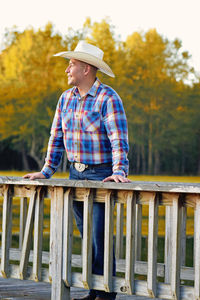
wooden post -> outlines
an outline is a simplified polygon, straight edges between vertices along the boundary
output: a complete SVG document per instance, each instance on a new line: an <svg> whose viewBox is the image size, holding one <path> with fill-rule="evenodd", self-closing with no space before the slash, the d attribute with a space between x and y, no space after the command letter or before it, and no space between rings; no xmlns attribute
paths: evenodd
<svg viewBox="0 0 200 300"><path fill-rule="evenodd" d="M117 203L116 206L117 211L116 222L116 242L115 253L116 259L118 259L122 258L123 252L123 229L124 221L123 223L124 215L124 204L120 203Z"/></svg>
<svg viewBox="0 0 200 300"><path fill-rule="evenodd" d="M125 280L127 289L127 293L131 295L132 294L134 293L134 279L135 259L135 253L134 249L135 249L134 245L135 241L135 224L136 204L136 197L134 197L133 191L129 191L127 197L127 207L126 234L126 262L125 267L126 265L125 274Z"/></svg>
<svg viewBox="0 0 200 300"><path fill-rule="evenodd" d="M52 265L53 259L52 254L53 256L53 250L52 248L54 244L53 241L53 231L54 221L55 217L53 217L54 215L54 208L52 204L53 203L52 200L50 202L50 233L49 250L49 281L52 282ZM54 197L54 195L55 189L54 189L51 187L48 188L48 193L50 197L50 199L53 199Z"/></svg>
<svg viewBox="0 0 200 300"><path fill-rule="evenodd" d="M41 187L37 187L37 195L35 207L35 211L34 230L34 236L33 255L33 279L36 281L40 281L41 279L42 259L42 251L43 231L43 224L44 204L44 192L43 192Z"/></svg>
<svg viewBox="0 0 200 300"><path fill-rule="evenodd" d="M11 193L10 188L7 184L4 189L3 209L2 224L2 239L1 243L2 243L1 249L2 247L1 258L1 273L3 277L7 277L9 273L9 250L11 242L11 238L12 220L12 197Z"/></svg>
<svg viewBox="0 0 200 300"><path fill-rule="evenodd" d="M70 188L65 191L64 196L64 206L63 227L63 279L65 283L69 288L71 285L71 279L72 275L71 273L72 253L73 233L73 216L72 205L73 201L71 193L71 189Z"/></svg>
<svg viewBox="0 0 200 300"><path fill-rule="evenodd" d="M165 283L171 283L171 274L172 256L172 217L172 206L166 206L165 213L165 258L164 256L165 263Z"/></svg>
<svg viewBox="0 0 200 300"><path fill-rule="evenodd" d="M83 284L86 289L90 289L91 287L92 264L92 234L93 206L93 199L89 189L85 190L84 198L83 227L83 231L82 262L82 278Z"/></svg>
<svg viewBox="0 0 200 300"><path fill-rule="evenodd" d="M111 191L108 190L106 195L105 198L105 227L104 248L104 283L105 291L110 292L112 291L112 286L113 266L113 218L114 202L112 198L111 197Z"/></svg>
<svg viewBox="0 0 200 300"><path fill-rule="evenodd" d="M185 266L186 258L186 223L187 213L186 209L188 209L184 206L182 206L181 213L182 216L180 217L182 218L181 225L182 223L181 228L181 266Z"/></svg>
<svg viewBox="0 0 200 300"><path fill-rule="evenodd" d="M27 197L21 197L20 202L20 225L19 242L19 249L22 249L23 240L24 236L25 227L27 215Z"/></svg>
<svg viewBox="0 0 200 300"><path fill-rule="evenodd" d="M24 235L23 243L22 246L20 263L19 268L19 278L21 279L25 279L27 270L29 257L31 245L31 240L33 228L33 220L35 203L36 193L36 187L33 187L31 193L30 199L26 224Z"/></svg>
<svg viewBox="0 0 200 300"><path fill-rule="evenodd" d="M141 251L142 233L142 206L141 204L137 204L136 207L136 212L135 233L135 259L139 261L141 260Z"/></svg>
<svg viewBox="0 0 200 300"><path fill-rule="evenodd" d="M51 258L52 258L51 267L52 286L51 293L51 300L59 300L70 299L70 289L66 286L62 277L63 271L63 219L64 197L64 192L62 187L54 187L54 196L51 200L52 204L52 214L53 212L51 228L52 232L51 249L52 253Z"/></svg>
<svg viewBox="0 0 200 300"><path fill-rule="evenodd" d="M150 198L149 199L149 214L148 235L148 256L147 277L147 286L148 292L150 297L155 298L157 293L157 285L156 281L157 273L157 243L158 223L158 208L159 200L155 193L152 193Z"/></svg>
<svg viewBox="0 0 200 300"><path fill-rule="evenodd" d="M180 277L181 257L181 223L182 219L181 210L181 205L179 197L179 194L172 194L171 197L173 205L172 210L173 208L173 216L172 214L173 219L172 244L171 243L172 251L172 257L171 276L171 280L172 298L177 300L180 299Z"/></svg>
<svg viewBox="0 0 200 300"><path fill-rule="evenodd" d="M196 203L194 221L195 219L194 228L194 250L195 248L194 263L195 276L194 283L194 299L196 300L200 300L200 197L199 194L196 198Z"/></svg>

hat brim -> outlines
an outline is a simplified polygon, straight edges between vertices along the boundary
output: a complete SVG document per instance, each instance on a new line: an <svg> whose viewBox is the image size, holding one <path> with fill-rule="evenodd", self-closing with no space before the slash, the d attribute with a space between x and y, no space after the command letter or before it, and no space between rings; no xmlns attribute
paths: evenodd
<svg viewBox="0 0 200 300"><path fill-rule="evenodd" d="M108 75L108 76L115 77L115 76L110 67L103 61L97 58L96 57L86 53L75 51L68 51L66 52L60 52L54 55L54 56L58 56L63 57L69 59L74 59L82 61L94 66L100 71Z"/></svg>

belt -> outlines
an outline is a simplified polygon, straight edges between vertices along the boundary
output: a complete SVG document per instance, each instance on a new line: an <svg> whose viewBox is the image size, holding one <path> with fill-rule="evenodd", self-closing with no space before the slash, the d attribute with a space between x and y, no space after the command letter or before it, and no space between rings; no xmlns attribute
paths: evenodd
<svg viewBox="0 0 200 300"><path fill-rule="evenodd" d="M77 162L73 162L71 163L76 170L80 172L82 172L86 169L96 168L103 167L112 167L112 163L108 163L96 164L85 164Z"/></svg>

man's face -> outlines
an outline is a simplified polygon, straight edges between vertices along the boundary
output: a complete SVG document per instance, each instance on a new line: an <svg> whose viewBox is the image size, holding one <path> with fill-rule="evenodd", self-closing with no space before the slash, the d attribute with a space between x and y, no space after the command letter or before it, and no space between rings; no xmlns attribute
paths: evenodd
<svg viewBox="0 0 200 300"><path fill-rule="evenodd" d="M69 62L69 66L67 68L65 72L67 73L68 77L68 84L71 85L79 86L83 80L84 77L85 63L74 59L71 59Z"/></svg>

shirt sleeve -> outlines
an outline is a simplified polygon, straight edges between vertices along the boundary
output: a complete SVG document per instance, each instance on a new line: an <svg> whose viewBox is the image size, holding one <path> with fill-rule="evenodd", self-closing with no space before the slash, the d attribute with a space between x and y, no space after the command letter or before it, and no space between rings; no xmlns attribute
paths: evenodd
<svg viewBox="0 0 200 300"><path fill-rule="evenodd" d="M62 124L61 110L62 96L61 96L57 105L57 106L54 118L51 129L51 132L48 144L47 154L45 159L45 163L41 171L43 175L47 178L49 178L55 173L57 169L60 164L63 152L65 148L64 147L63 137Z"/></svg>
<svg viewBox="0 0 200 300"><path fill-rule="evenodd" d="M109 98L106 104L104 118L104 122L111 145L112 151L113 171L113 175L118 175L127 176L128 174L129 162L127 157L129 148L128 143L128 133L127 120L123 106L122 100L120 98L117 94L113 93Z"/></svg>

